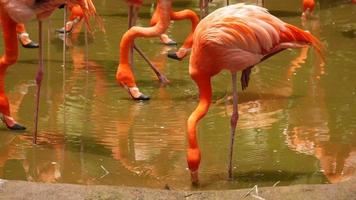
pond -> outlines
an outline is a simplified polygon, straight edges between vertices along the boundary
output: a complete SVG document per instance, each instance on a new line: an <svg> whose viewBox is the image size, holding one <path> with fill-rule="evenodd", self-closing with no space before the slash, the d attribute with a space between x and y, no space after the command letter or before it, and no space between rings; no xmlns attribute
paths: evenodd
<svg viewBox="0 0 356 200"><path fill-rule="evenodd" d="M166 57L167 52L177 47L165 46L156 38L137 40L137 44L170 81L169 85L162 87L149 67L137 53L134 57L134 69L139 88L152 99L144 102L132 101L125 90L116 84L115 76L119 59L119 43L122 35L127 29L127 7L123 1L102 0L96 2L97 10L101 14L106 29L105 33L95 29L89 38L88 59L86 63L85 33L78 26L69 37L67 43L66 63L63 68L62 52L63 40L54 30L63 26L63 10L59 10L44 24L45 44L45 71L40 101L38 144L32 145L32 135L34 130L35 76L38 67L37 50L20 49L19 61L7 70L6 85L14 117L21 123L27 126L27 131L18 133L7 130L3 124L0 128L0 178L52 183L70 183L90 185L114 185L180 189L196 189L190 185L190 176L186 161L186 120L197 105L198 91L188 72L188 58L177 62ZM319 17L301 24L300 0L287 4L282 0L266 0L266 6L270 12L285 21L310 31L326 45L326 65L321 65L312 49L286 50L253 68L249 89L239 92L240 119L238 123L235 146L233 180L227 181L228 150L230 133L230 116L232 111L230 72L224 72L213 79L214 88L213 103L208 114L199 124L199 142L202 152L199 189L232 189L259 186L332 183L343 182L356 174L356 58L356 23L353 18L356 14L356 6L344 1L321 1L317 8ZM168 33L181 45L190 28L188 21L173 22ZM148 26L153 7L151 1L146 1L139 14L138 25ZM199 13L197 1L184 0L174 4L175 11L190 8ZM37 36L37 21L26 23L28 31L34 40ZM210 10L223 6L223 1L214 1ZM3 40L0 45L3 49Z"/></svg>

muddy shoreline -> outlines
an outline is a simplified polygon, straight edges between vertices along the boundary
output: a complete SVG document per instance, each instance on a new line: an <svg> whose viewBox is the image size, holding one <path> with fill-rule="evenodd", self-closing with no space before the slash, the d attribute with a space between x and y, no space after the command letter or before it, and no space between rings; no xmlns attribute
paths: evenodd
<svg viewBox="0 0 356 200"><path fill-rule="evenodd" d="M132 199L150 199L148 200L167 199L192 199L196 200L203 199L245 199L247 200L252 199L297 200L307 199L318 200L325 200L329 199L336 200L347 200L356 199L356 178L352 179L343 183L335 184L305 185L301 185L274 187L266 187L258 188L258 195L254 189L221 190L199 191L165 190L130 187L110 186L89 186L69 184L49 184L30 182L6 180L0 179L0 200L11 199L49 200L53 199L86 200L92 200L97 199L101 200Z"/></svg>

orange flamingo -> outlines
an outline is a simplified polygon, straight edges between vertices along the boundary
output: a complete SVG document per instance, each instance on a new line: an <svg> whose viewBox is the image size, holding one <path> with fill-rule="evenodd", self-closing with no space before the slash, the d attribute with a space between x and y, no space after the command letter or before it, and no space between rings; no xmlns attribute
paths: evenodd
<svg viewBox="0 0 356 200"><path fill-rule="evenodd" d="M238 119L238 112L237 89L236 80L238 71L242 71L241 82L243 90L247 88L249 81L249 77L252 67L266 59L288 48L299 48L309 45L313 46L322 59L323 48L319 40L309 33L282 21L268 13L267 9L252 5L237 4L216 10L201 21L195 30L189 71L192 78L197 84L199 91L199 103L197 107L190 116L187 122L189 146L187 150L187 158L188 166L191 172L192 183L198 183L198 172L201 156L197 140L197 133L196 129L198 121L207 113L211 102L212 93L211 78L224 69L231 71L232 75L233 97L233 113L231 119L231 137L229 157L229 166L228 170L229 178L232 178L232 161L234 138L235 131Z"/></svg>
<svg viewBox="0 0 356 200"><path fill-rule="evenodd" d="M131 96L134 100L148 100L149 97L140 92L136 84L133 73L131 67L132 63L130 63L130 54L132 54L130 50L134 45L135 38L140 37L155 37L159 36L164 33L167 29L169 25L170 20L177 20L190 19L192 23L192 30L186 39L182 47L178 50L179 51L169 55L172 58L181 59L186 56L188 52L192 45L193 32L199 21L198 16L194 12L190 10L186 10L175 12L172 9L172 0L157 0L157 11L158 17L155 17L152 23L154 26L147 28L140 27L134 26L127 31L123 36L121 40L120 47L120 61L116 75L117 82L125 87L128 91Z"/></svg>
<svg viewBox="0 0 356 200"><path fill-rule="evenodd" d="M63 27L59 29L56 30L57 32L62 33L66 32L67 33L71 33L76 24L77 24L83 19L84 15L83 11L79 5L68 5L69 11L70 9L71 14L69 17L69 21L67 22L66 23L65 27Z"/></svg>
<svg viewBox="0 0 356 200"><path fill-rule="evenodd" d="M302 5L303 9L302 18L307 19L305 18L310 18L312 15L313 10L314 12L315 5L315 1L313 0L303 0Z"/></svg>
<svg viewBox="0 0 356 200"><path fill-rule="evenodd" d="M17 24L25 22L35 16L40 20L44 19L51 15L52 13L57 7L66 2L71 5L75 3L80 5L84 12L84 17L87 22L90 16L96 15L95 8L91 0L68 0L48 1L16 0L8 1L0 0L0 11L5 49L4 55L0 59L0 112L2 115L2 120L10 130L23 130L27 128L19 124L11 117L9 103L8 99L5 93L5 88L4 86L6 69L17 61L18 53L16 28ZM40 84L41 74L40 72L36 79Z"/></svg>

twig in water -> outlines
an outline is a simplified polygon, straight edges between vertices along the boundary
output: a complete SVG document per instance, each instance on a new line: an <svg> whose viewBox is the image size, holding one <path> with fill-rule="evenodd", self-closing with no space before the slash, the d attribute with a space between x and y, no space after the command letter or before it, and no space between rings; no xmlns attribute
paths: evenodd
<svg viewBox="0 0 356 200"><path fill-rule="evenodd" d="M276 187L280 182L281 181L277 181L273 186L274 187Z"/></svg>
<svg viewBox="0 0 356 200"><path fill-rule="evenodd" d="M201 192L194 192L196 193L191 193L184 196L186 198L187 198L193 195L201 194Z"/></svg>
<svg viewBox="0 0 356 200"><path fill-rule="evenodd" d="M107 170L101 165L101 167L105 172L106 173L99 178L100 179L108 175L110 172Z"/></svg>
<svg viewBox="0 0 356 200"><path fill-rule="evenodd" d="M266 199L260 196L259 197L258 190L258 185L256 185L248 191L244 196L243 198L245 198L250 195L255 198L261 200L266 200ZM255 194L251 194L254 189L256 194L255 196Z"/></svg>

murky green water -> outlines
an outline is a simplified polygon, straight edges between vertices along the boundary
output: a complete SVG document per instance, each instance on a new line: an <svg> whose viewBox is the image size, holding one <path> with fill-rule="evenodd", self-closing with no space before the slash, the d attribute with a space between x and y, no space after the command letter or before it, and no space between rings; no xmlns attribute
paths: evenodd
<svg viewBox="0 0 356 200"><path fill-rule="evenodd" d="M163 46L158 39L141 39L136 42L154 63L164 72L172 83L161 88L156 78L145 62L136 54L135 59L135 70L139 87L153 98L148 102L135 102L129 99L128 94L116 84L115 75L118 62L119 41L127 26L126 7L121 1L97 0L98 11L102 14L107 33L96 31L89 42L89 63L85 64L84 32L71 35L69 43L66 67L62 68L62 42L54 32L62 23L62 11L58 11L45 26L45 59L46 68L41 97L39 133L39 145L33 146L32 141L35 86L34 79L37 68L37 51L22 49L18 63L9 68L6 83L14 117L29 128L24 134L11 133L2 125L0 129L0 178L44 182L137 186L163 188L166 184L175 189L191 189L190 177L185 158L186 138L186 120L197 104L197 90L188 73L188 59L178 62L166 58L166 52L173 48ZM231 106L230 97L230 74L226 72L214 78L214 102L208 114L199 125L199 142L202 149L202 160L200 172L201 189L226 189L251 187L257 184L261 186L324 183L335 183L349 179L356 172L356 72L355 68L356 26L355 20L356 6L340 1L321 1L319 18L305 24L305 28L317 35L327 47L327 62L324 67L320 66L314 53L307 49L284 52L255 67L252 74L249 88L240 94L240 117L236 139L234 163L234 181L227 181L227 160L229 139ZM290 23L302 27L300 17L299 2L285 4L282 0L267 0L266 5L273 14ZM168 33L181 43L191 27L189 22L175 22ZM151 7L148 2L141 10L139 24L148 25ZM196 1L181 1L175 5L176 10L191 7L198 11ZM28 32L35 38L37 25L35 21L27 24ZM222 3L217 2L211 8L221 7Z"/></svg>

